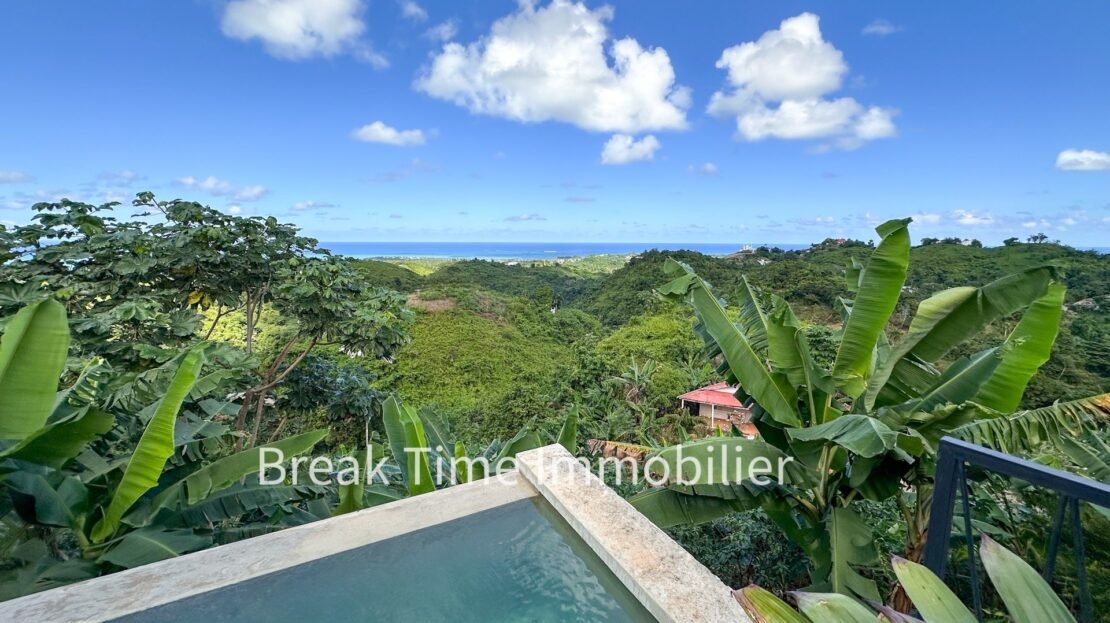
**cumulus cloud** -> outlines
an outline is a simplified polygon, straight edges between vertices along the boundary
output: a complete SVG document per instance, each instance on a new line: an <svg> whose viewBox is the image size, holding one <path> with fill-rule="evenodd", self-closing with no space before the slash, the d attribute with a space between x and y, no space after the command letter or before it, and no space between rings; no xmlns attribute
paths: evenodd
<svg viewBox="0 0 1110 623"><path fill-rule="evenodd" d="M459 27L454 19L445 21L430 28L424 33L425 37L436 41L447 42L455 38Z"/></svg>
<svg viewBox="0 0 1110 623"><path fill-rule="evenodd" d="M26 183L34 181L35 177L19 171L0 171L0 183Z"/></svg>
<svg viewBox="0 0 1110 623"><path fill-rule="evenodd" d="M912 216L914 223L931 225L940 223L942 216L936 213L917 213Z"/></svg>
<svg viewBox="0 0 1110 623"><path fill-rule="evenodd" d="M879 18L874 20L865 26L862 30L862 34L884 37L902 31L903 28L894 24L888 20Z"/></svg>
<svg viewBox="0 0 1110 623"><path fill-rule="evenodd" d="M661 143L652 135L648 135L639 140L635 140L632 136L624 134L615 134L605 143L601 156L602 163L609 165L620 165L643 160L653 160L655 152L661 147Z"/></svg>
<svg viewBox="0 0 1110 623"><path fill-rule="evenodd" d="M364 6L362 0L233 0L226 5L220 25L225 36L245 41L260 40L268 53L278 58L290 60L302 60L318 56L330 57L346 53L377 67L388 66L388 61L360 39L366 28L362 17Z"/></svg>
<svg viewBox="0 0 1110 623"><path fill-rule="evenodd" d="M516 215L508 217L504 219L507 222L516 222L539 221L547 221L546 217L536 213L530 213L528 214Z"/></svg>
<svg viewBox="0 0 1110 623"><path fill-rule="evenodd" d="M1062 170L1083 171L1110 170L1110 153L1086 149L1082 150L1068 149L1059 153L1056 162L1056 167Z"/></svg>
<svg viewBox="0 0 1110 623"><path fill-rule="evenodd" d="M954 210L953 217L956 223L967 226L977 226L994 224L995 220L990 213L983 213L979 214L965 210Z"/></svg>
<svg viewBox="0 0 1110 623"><path fill-rule="evenodd" d="M428 20L428 14L426 10L413 0L400 0L400 5L402 16L407 19L420 22Z"/></svg>
<svg viewBox="0 0 1110 623"><path fill-rule="evenodd" d="M204 178L198 178L191 176L175 179L176 184L188 189L202 191L214 196L231 198L238 201L252 201L260 199L269 192L263 185L257 185L237 186L228 181L211 176Z"/></svg>
<svg viewBox="0 0 1110 623"><path fill-rule="evenodd" d="M690 103L689 89L676 84L675 72L664 48L645 48L634 38L610 40L606 24L613 16L613 9L605 6L591 11L584 3L556 0L538 8L533 0L522 0L517 11L494 22L488 34L469 44L447 43L417 79L414 87L432 96L464 107L474 113L502 117L523 122L560 121L591 131L628 133L683 129L687 124L685 112Z"/></svg>
<svg viewBox="0 0 1110 623"><path fill-rule="evenodd" d="M406 130L398 130L379 121L357 128L352 134L359 141L387 144L397 146L413 146L422 145L427 141L424 132L418 129Z"/></svg>
<svg viewBox="0 0 1110 623"><path fill-rule="evenodd" d="M706 162L699 165L689 165L688 170L692 173L704 176L715 176L719 171L718 166L712 162Z"/></svg>
<svg viewBox="0 0 1110 623"><path fill-rule="evenodd" d="M727 88L713 93L707 112L718 116L736 119L737 137L751 141L773 138L792 140L805 139L829 139L816 151L825 151L830 148L855 149L867 141L895 136L894 109L875 106L864 106L851 97L828 99L828 95L840 89L848 70L843 54L821 35L818 16L809 12L781 21L779 29L766 32L756 41L743 43L724 50L716 66L727 71Z"/></svg>

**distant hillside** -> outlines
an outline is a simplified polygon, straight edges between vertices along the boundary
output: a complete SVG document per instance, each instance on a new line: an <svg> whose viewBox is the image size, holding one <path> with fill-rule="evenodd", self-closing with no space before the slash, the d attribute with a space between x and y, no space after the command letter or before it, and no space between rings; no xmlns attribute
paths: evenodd
<svg viewBox="0 0 1110 623"><path fill-rule="evenodd" d="M454 263L438 270L425 278L424 288L441 288L477 287L503 294L552 302L564 306L569 305L593 291L599 281L596 277L578 275L560 266L537 266L531 267L484 260L468 260Z"/></svg>
<svg viewBox="0 0 1110 623"><path fill-rule="evenodd" d="M363 277L373 285L390 288L400 292L408 293L413 291L419 287L423 280L421 276L414 272L397 264L383 261L364 259L353 259L348 260Z"/></svg>

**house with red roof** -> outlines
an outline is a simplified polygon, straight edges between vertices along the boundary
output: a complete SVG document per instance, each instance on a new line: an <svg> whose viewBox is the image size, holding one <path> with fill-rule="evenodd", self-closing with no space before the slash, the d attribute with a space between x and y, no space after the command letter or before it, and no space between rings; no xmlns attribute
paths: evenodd
<svg viewBox="0 0 1110 623"><path fill-rule="evenodd" d="M730 430L734 425L746 435L753 437L759 435L755 425L750 422L751 413L735 395L738 388L722 382L703 387L678 396L684 409L689 405L711 430L718 429Z"/></svg>

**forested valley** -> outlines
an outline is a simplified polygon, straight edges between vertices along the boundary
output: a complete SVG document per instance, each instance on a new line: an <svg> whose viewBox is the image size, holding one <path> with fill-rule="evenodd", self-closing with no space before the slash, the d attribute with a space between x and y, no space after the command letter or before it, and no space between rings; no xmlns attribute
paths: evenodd
<svg viewBox="0 0 1110 623"><path fill-rule="evenodd" d="M793 307L815 363L831 367L844 329L843 306L852 296L848 275L876 250L876 241L824 240L801 252L764 247L726 257L651 250L630 258L585 258L554 262L375 260L333 256L294 226L269 218L232 216L189 201L163 201L143 192L132 205L38 204L33 224L0 229L0 307L9 359L0 358L0 383L26 383L30 375L4 374L21 362L58 360L62 374L35 370L56 380L41 393L42 419L2 438L20 440L0 447L5 493L0 505L0 571L10 597L297 525L412 494L402 465L390 472L392 480L356 491L314 486L261 487L243 452L259 445L280 444L290 453L346 455L390 446L390 422L419 417L449 444L448 454L499 453L557 439L584 453L590 438L650 449L708 434L679 403L679 394L725 379L699 333L693 308L660 295L668 258L691 269L728 303L752 291L769 307L778 296ZM1049 242L1043 236L991 248L950 240L922 239L910 250L909 273L885 329L894 342L907 333L920 303L941 290L982 285L1004 276L1049 265L1066 290L1063 320L1049 359L1029 383L1019 408L1031 410L1110 391L1110 257ZM805 555L757 510L736 513L703 525L670 529L679 541L732 587L755 581L780 592L805 585L809 568ZM944 356L939 368L1008 339L1021 316L1003 317ZM907 536L896 506L861 500L869 506L882 550L897 553ZM67 341L46 354L16 349L50 327ZM1042 510L1031 503L1008 529L1016 541ZM153 439L153 422L169 425L170 435ZM1048 447L1045 462L1060 453Z"/></svg>

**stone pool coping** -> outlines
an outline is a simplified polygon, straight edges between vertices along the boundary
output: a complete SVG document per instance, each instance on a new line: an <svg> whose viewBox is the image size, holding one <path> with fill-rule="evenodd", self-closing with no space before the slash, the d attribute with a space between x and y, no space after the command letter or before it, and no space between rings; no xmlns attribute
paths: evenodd
<svg viewBox="0 0 1110 623"><path fill-rule="evenodd" d="M661 622L748 623L749 618L732 595L732 590L677 543L594 475L561 445L551 445L517 455L517 470L564 519L646 609Z"/></svg>
<svg viewBox="0 0 1110 623"><path fill-rule="evenodd" d="M560 446L553 445L522 453L517 458L516 471L225 545L0 603L0 621L32 621L46 623L83 623L110 620L427 527L539 495L552 506L654 617L665 623L706 622L749 623L749 619L721 581Z"/></svg>

